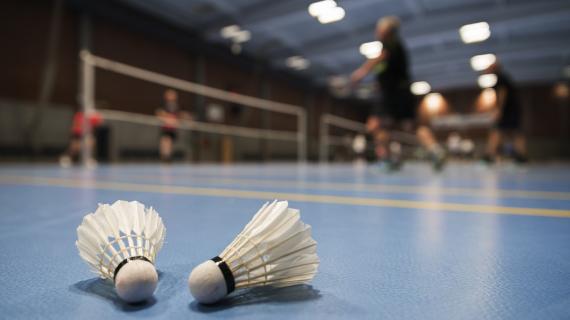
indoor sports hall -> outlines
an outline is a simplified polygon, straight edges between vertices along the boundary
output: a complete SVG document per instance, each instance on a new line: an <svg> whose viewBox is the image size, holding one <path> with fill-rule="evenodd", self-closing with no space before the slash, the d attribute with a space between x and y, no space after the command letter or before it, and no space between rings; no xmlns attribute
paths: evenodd
<svg viewBox="0 0 570 320"><path fill-rule="evenodd" d="M570 319L570 41L570 2L559 0L532 1L496 0L299 0L281 1L255 0L108 0L31 0L0 3L5 18L1 19L0 136L0 318L11 319L545 319Z"/></svg>

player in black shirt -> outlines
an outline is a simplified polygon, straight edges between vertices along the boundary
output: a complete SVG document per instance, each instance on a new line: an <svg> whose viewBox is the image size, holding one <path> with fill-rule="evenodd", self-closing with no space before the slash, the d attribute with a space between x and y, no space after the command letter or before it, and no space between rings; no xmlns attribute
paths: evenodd
<svg viewBox="0 0 570 320"><path fill-rule="evenodd" d="M412 131L416 128L416 134L421 143L430 153L436 170L442 169L445 159L445 153L435 139L430 129L426 126L416 126L416 106L410 90L410 83L407 53L399 35L399 20L395 17L385 17L379 20L376 30L376 36L383 44L382 52L377 58L369 59L350 76L353 84L357 83L371 72L376 73L376 80L380 88L382 98L380 102L373 110L367 121L366 127L368 132L373 136L376 143L376 155L379 160L387 161L391 169L397 169L401 164L401 153L396 143L391 142L389 130L396 126L405 131Z"/></svg>
<svg viewBox="0 0 570 320"><path fill-rule="evenodd" d="M178 136L177 129L181 120L191 120L190 114L184 111L180 110L178 102L178 95L176 91L172 89L167 89L164 93L164 105L156 111L156 115L162 122L159 147L160 159L165 162L170 162L172 159L173 145Z"/></svg>
<svg viewBox="0 0 570 320"><path fill-rule="evenodd" d="M499 146L503 137L506 136L513 138L514 146L514 152L513 156L515 161L521 163L527 162L526 140L521 130L521 108L517 92L509 76L503 70L497 61L487 68L485 73L497 75L497 81L494 87L496 94L496 122L495 126L491 131L488 138L487 153L483 160L491 164L495 160Z"/></svg>

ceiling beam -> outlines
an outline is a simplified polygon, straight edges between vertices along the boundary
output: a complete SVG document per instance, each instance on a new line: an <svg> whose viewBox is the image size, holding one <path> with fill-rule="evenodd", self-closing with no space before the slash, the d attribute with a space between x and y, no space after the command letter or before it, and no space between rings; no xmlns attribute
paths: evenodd
<svg viewBox="0 0 570 320"><path fill-rule="evenodd" d="M405 4L416 17L423 16L425 12L425 10L421 3L418 2L418 0L405 0Z"/></svg>
<svg viewBox="0 0 570 320"><path fill-rule="evenodd" d="M229 24L238 23L241 25L247 25L249 26L256 23L263 23L276 17L288 16L299 11L303 8L306 10L306 0L270 1L272 0L259 0L246 6L238 7L234 1L230 1L234 4L236 10L240 14L230 19L222 16L218 17L198 26L201 30L205 30L206 34L219 31L219 29Z"/></svg>

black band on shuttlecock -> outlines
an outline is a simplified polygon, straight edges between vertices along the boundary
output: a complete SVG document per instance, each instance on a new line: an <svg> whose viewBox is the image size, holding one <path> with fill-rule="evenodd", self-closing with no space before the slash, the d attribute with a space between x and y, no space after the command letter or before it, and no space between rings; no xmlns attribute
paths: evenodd
<svg viewBox="0 0 570 320"><path fill-rule="evenodd" d="M234 291L235 289L235 280L233 275L229 267L225 261L221 258L217 256L211 259L211 260L216 263L217 267L218 266L222 273L226 284L228 294Z"/></svg>
<svg viewBox="0 0 570 320"><path fill-rule="evenodd" d="M134 256L125 259L117 265L117 266L114 271L114 274L113 279L115 280L119 270L126 264L131 261L136 260L141 260L146 261L152 264L152 262L147 258L143 256Z"/></svg>

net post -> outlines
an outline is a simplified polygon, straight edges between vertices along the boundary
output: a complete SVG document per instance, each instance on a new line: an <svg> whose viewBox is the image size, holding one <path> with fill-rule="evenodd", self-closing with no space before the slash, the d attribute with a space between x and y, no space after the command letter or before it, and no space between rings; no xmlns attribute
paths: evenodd
<svg viewBox="0 0 570 320"><path fill-rule="evenodd" d="M325 114L321 116L319 124L319 159L321 163L326 163L328 160L329 135L328 132L327 114Z"/></svg>
<svg viewBox="0 0 570 320"><path fill-rule="evenodd" d="M298 162L306 162L307 160L307 118L306 111L300 109L296 117L298 118L297 143L298 151L297 149L298 158Z"/></svg>
<svg viewBox="0 0 570 320"><path fill-rule="evenodd" d="M90 122L90 117L94 110L94 99L95 77L95 72L94 67L91 61L91 53L87 50L80 50L80 58L82 71L81 80L81 106L83 114L81 157L82 163L84 167L88 167L93 159L92 150L89 146L93 143L92 130Z"/></svg>

